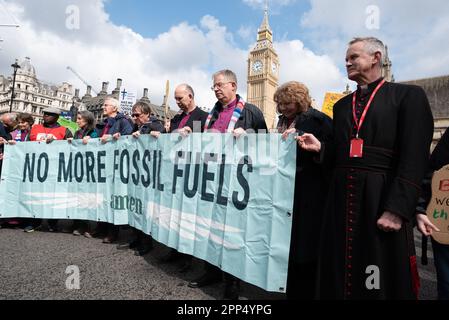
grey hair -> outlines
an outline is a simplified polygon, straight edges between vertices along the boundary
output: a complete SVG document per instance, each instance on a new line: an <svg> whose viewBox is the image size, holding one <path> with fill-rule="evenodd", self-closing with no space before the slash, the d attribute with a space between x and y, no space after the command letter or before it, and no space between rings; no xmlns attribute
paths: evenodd
<svg viewBox="0 0 449 320"><path fill-rule="evenodd" d="M88 130L91 130L95 128L96 122L94 114L92 112L85 110L86 111L82 111L78 112L78 116L79 116L86 121Z"/></svg>
<svg viewBox="0 0 449 320"><path fill-rule="evenodd" d="M214 80L217 76L222 75L226 81L233 82L237 85L238 83L236 74L232 71L227 69L223 70L221 70L215 73L214 74L212 78Z"/></svg>
<svg viewBox="0 0 449 320"><path fill-rule="evenodd" d="M386 55L386 50L385 46L383 42L377 38L373 37L357 37L350 41L348 45L350 46L354 44L359 42L363 42L366 52L370 54L375 54L376 52L380 52L381 54L380 67L382 67L385 61Z"/></svg>
<svg viewBox="0 0 449 320"><path fill-rule="evenodd" d="M193 99L195 96L195 94L193 88L188 84L185 83L178 86L180 88L184 88L188 93L192 95Z"/></svg>
<svg viewBox="0 0 449 320"><path fill-rule="evenodd" d="M120 104L119 100L118 100L115 98L111 96L107 96L109 97L106 97L104 101L107 102L105 101L109 101L113 102L116 107L117 111L120 111Z"/></svg>
<svg viewBox="0 0 449 320"><path fill-rule="evenodd" d="M14 113L6 113L2 115L2 117L7 118L11 121L13 122L17 122L17 115Z"/></svg>

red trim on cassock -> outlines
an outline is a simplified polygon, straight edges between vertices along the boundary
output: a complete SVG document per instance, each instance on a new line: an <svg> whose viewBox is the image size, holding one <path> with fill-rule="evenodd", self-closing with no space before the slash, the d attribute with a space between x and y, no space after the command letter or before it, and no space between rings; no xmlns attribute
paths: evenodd
<svg viewBox="0 0 449 320"><path fill-rule="evenodd" d="M418 299L419 295L420 286L420 279L418 271L417 262L417 257L415 256L411 256L410 259L410 263L412 279L412 284L413 290L415 294L417 299Z"/></svg>

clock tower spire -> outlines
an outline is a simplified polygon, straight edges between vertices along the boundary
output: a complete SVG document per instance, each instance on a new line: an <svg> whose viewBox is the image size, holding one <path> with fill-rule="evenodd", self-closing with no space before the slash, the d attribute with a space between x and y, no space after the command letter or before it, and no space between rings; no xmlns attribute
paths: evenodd
<svg viewBox="0 0 449 320"><path fill-rule="evenodd" d="M259 107L263 113L269 129L274 129L276 124L276 105L273 99L274 94L278 86L279 72L279 58L273 47L273 32L269 24L268 1L266 3L263 20L258 32L256 45L249 54L248 65L248 95L247 99L249 103L253 104Z"/></svg>

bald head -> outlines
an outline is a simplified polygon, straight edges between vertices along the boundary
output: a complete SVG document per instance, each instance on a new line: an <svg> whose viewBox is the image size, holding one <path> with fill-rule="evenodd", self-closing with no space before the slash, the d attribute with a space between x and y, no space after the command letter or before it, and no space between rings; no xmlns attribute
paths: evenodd
<svg viewBox="0 0 449 320"><path fill-rule="evenodd" d="M178 106L183 112L188 113L192 112L196 107L196 104L194 98L194 91L192 87L190 85L186 84L181 84L176 87L174 97Z"/></svg>

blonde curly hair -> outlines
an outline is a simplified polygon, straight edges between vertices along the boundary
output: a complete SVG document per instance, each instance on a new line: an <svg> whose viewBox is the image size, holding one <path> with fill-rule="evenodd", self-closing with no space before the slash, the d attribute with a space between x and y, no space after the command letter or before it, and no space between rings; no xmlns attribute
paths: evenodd
<svg viewBox="0 0 449 320"><path fill-rule="evenodd" d="M312 100L310 96L308 88L302 83L295 81L290 81L280 86L277 90L274 95L274 100L278 106L277 107L277 111L280 115L279 104L287 105L286 104L296 103L297 108L297 113L301 113L307 111L312 104Z"/></svg>

